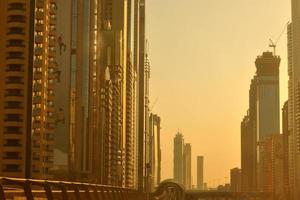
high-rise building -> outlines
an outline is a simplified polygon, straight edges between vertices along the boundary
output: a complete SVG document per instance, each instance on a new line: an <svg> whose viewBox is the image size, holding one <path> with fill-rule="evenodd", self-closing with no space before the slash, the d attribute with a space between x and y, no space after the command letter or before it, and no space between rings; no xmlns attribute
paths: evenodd
<svg viewBox="0 0 300 200"><path fill-rule="evenodd" d="M125 1L120 0L114 1L110 0L102 1L101 14L101 41L100 56L101 60L100 65L101 111L100 110L101 125L99 141L99 160L98 164L101 166L99 172L99 182L105 184L131 188L135 187L136 161L136 119L137 115L136 102L136 92L137 72L132 59L132 49L131 44L132 38L131 33L132 25L131 20L133 15L132 10L133 6L132 1Z"/></svg>
<svg viewBox="0 0 300 200"><path fill-rule="evenodd" d="M174 140L174 150L173 157L174 155L173 162L173 176L175 181L182 184L184 183L183 178L183 162L184 144L184 139L182 134L178 132L175 137Z"/></svg>
<svg viewBox="0 0 300 200"><path fill-rule="evenodd" d="M96 176L92 176L92 165L97 157L93 150L94 146L92 141L97 141L97 138L93 138L93 135L97 135L98 125L96 114L100 109L97 104L100 93L97 83L98 79L96 78L99 73L96 69L98 62L97 49L99 48L98 27L99 18L98 1L72 0L71 15L71 57L70 61L71 65L70 89L69 92L71 97L70 120L71 118L70 129L69 164L70 178L78 180L89 180L90 177L95 179ZM89 159L90 157L95 159ZM91 156L93 154L96 156Z"/></svg>
<svg viewBox="0 0 300 200"><path fill-rule="evenodd" d="M32 1L26 1L13 0L9 1L0 1L0 62L2 67L0 69L0 88L1 92L0 101L0 113L1 117L0 122L0 176L17 177L31 177L31 128L32 94L31 90L32 86L33 46L34 46L34 16L35 6Z"/></svg>
<svg viewBox="0 0 300 200"><path fill-rule="evenodd" d="M204 185L203 181L204 183L204 157L202 156L197 156L197 189L199 190L203 190L205 189Z"/></svg>
<svg viewBox="0 0 300 200"><path fill-rule="evenodd" d="M149 149L147 144L149 140L149 85L150 71L149 58L146 51L146 0L134 0L134 61L134 65L137 71L137 145L138 154L137 175L138 189L143 190L147 181L146 179L148 171L147 167L149 163Z"/></svg>
<svg viewBox="0 0 300 200"><path fill-rule="evenodd" d="M289 123L288 119L289 115L288 105L288 101L286 101L282 109L282 120L283 146L283 192L284 196L286 199L290 199L289 176L289 132L288 127L289 129Z"/></svg>
<svg viewBox="0 0 300 200"><path fill-rule="evenodd" d="M265 187L267 180L263 177L266 177L265 171L264 160L272 159L264 156L270 156L264 153L264 146L265 140L272 136L280 133L280 117L279 94L279 73L280 57L272 54L271 52L264 52L262 56L258 56L255 63L256 64L257 98L257 128L258 156L257 162L258 160L257 176L258 190L262 191L266 191L267 187Z"/></svg>
<svg viewBox="0 0 300 200"><path fill-rule="evenodd" d="M35 20L34 51L33 79L32 108L32 177L35 178L45 179L51 177L50 171L53 167L53 147L54 143L53 139L55 133L56 123L55 96L54 87L57 81L58 63L56 57L56 37L57 33L56 30L57 16L56 16L58 7L57 6L56 1L47 2L43 1L37 1L36 4Z"/></svg>
<svg viewBox="0 0 300 200"><path fill-rule="evenodd" d="M246 115L241 123L241 187L242 191L255 191L256 189L256 170L257 166L256 157L256 136L252 126L255 125L251 122L249 114L247 115Z"/></svg>
<svg viewBox="0 0 300 200"><path fill-rule="evenodd" d="M56 55L55 55L57 66L54 72L55 77L54 79L55 83L53 91L54 89L55 114L54 112L55 130L55 134L52 136L54 153L53 154L53 168L51 173L56 180L61 179L66 180L69 176L69 168L68 163L69 159L70 127L70 111L71 89L70 85L71 81L71 21L71 7L72 0L66 0L64 1L56 1L56 33L53 38L55 42Z"/></svg>
<svg viewBox="0 0 300 200"><path fill-rule="evenodd" d="M251 81L249 93L249 109L246 115L241 123L241 172L242 174L241 178L242 184L242 191L256 191L257 185L257 113L257 98L256 75Z"/></svg>
<svg viewBox="0 0 300 200"><path fill-rule="evenodd" d="M271 52L264 52L262 56L258 56L255 62L256 66L256 71L257 103L257 129L258 141L263 140L269 136L280 133L280 117L279 94L279 73L280 57L272 54Z"/></svg>
<svg viewBox="0 0 300 200"><path fill-rule="evenodd" d="M192 182L191 171L191 144L189 143L185 144L184 143L183 158L183 184L187 190L191 189Z"/></svg>
<svg viewBox="0 0 300 200"><path fill-rule="evenodd" d="M241 158L242 174L242 191L248 191L263 190L264 180L263 181L264 174L263 169L265 168L263 160L268 159L263 157L265 155L263 152L263 145L265 140L272 136L280 133L279 93L279 73L280 57L270 52L264 52L262 56L258 56L255 62L256 66L256 74L252 80L249 93L249 110L247 114L244 118L241 124L241 151L242 160Z"/></svg>
<svg viewBox="0 0 300 200"><path fill-rule="evenodd" d="M231 191L234 192L241 192L241 169L237 168L234 168L230 170L230 181Z"/></svg>
<svg viewBox="0 0 300 200"><path fill-rule="evenodd" d="M158 186L161 181L161 150L160 143L161 119L158 115L151 113L150 116L149 124L150 140L150 165L151 169L150 172L151 183L150 187L150 191L154 191L154 189Z"/></svg>
<svg viewBox="0 0 300 200"><path fill-rule="evenodd" d="M288 68L289 82L288 101L289 117L288 121L289 131L289 178L290 196L292 200L296 200L300 198L300 135L300 129L298 128L300 125L300 117L299 94L300 66L300 60L298 55L300 48L300 28L298 25L300 22L300 6L299 1L295 0L291 0L292 10L292 21L288 27Z"/></svg>

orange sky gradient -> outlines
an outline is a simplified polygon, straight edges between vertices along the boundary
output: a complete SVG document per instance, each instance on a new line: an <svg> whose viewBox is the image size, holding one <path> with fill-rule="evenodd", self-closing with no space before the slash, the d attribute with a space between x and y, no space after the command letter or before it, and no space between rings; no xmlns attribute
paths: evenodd
<svg viewBox="0 0 300 200"><path fill-rule="evenodd" d="M240 166L240 123L248 108L248 92L251 79L256 71L254 63L256 56L267 50L271 50L268 46L270 38L276 39L285 25L290 19L290 0L183 0L147 0L147 35L150 45L151 73L151 87L150 94L152 103L158 96L158 100L152 111L162 117L161 143L162 151L162 179L173 178L173 139L178 129L184 134L186 143L192 143L192 168L193 184L196 185L196 156L202 154L205 158L204 180L211 186L225 182L225 177L229 177L229 169ZM281 106L287 98L287 47L286 32L278 42L277 54L281 56L280 78Z"/></svg>

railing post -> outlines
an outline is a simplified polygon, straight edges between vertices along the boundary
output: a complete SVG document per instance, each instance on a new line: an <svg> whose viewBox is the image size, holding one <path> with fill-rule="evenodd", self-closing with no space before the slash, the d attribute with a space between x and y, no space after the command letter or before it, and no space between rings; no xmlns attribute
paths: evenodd
<svg viewBox="0 0 300 200"><path fill-rule="evenodd" d="M45 182L43 187L44 187L45 192L46 194L47 200L53 200L53 196L51 186L50 187L49 183Z"/></svg>
<svg viewBox="0 0 300 200"><path fill-rule="evenodd" d="M113 200L118 200L119 198L118 193L118 189L114 188L112 190L112 195L113 199L112 197Z"/></svg>
<svg viewBox="0 0 300 200"><path fill-rule="evenodd" d="M61 190L62 198L64 200L68 200L69 199L68 196L66 186L62 183L60 183L59 186Z"/></svg>
<svg viewBox="0 0 300 200"><path fill-rule="evenodd" d="M75 192L75 196L76 200L81 200L80 192L78 186L79 185L73 184L74 192Z"/></svg>
<svg viewBox="0 0 300 200"><path fill-rule="evenodd" d="M27 200L34 200L34 199L31 188L31 182L27 180L26 180L23 187L24 191L24 193L26 197Z"/></svg>
<svg viewBox="0 0 300 200"><path fill-rule="evenodd" d="M101 197L99 197L98 188L95 184L93 187L94 199L99 200L100 200ZM100 193L100 195L101 195L101 194Z"/></svg>
<svg viewBox="0 0 300 200"><path fill-rule="evenodd" d="M90 190L90 186L88 185L84 185L85 193L87 195L85 195L87 199L88 200L93 200L91 199Z"/></svg>
<svg viewBox="0 0 300 200"><path fill-rule="evenodd" d="M6 200L3 186L0 181L0 199L5 200L5 198Z"/></svg>
<svg viewBox="0 0 300 200"><path fill-rule="evenodd" d="M101 187L101 192L102 190L101 195L102 196L101 200L103 199L104 200L108 200L109 198L109 191L104 191L106 190L105 187Z"/></svg>

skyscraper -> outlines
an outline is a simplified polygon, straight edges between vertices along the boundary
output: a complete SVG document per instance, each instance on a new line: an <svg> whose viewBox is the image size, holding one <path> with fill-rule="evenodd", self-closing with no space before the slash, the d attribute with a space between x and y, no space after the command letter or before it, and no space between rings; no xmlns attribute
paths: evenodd
<svg viewBox="0 0 300 200"><path fill-rule="evenodd" d="M112 185L131 188L135 187L136 161L136 119L137 115L136 102L136 92L137 72L133 62L131 42L132 38L131 33L132 25L131 21L133 13L133 5L131 1L125 1L119 0L117 1L107 0L102 2L101 7L101 30L100 35L101 44L99 58L100 56L100 80L99 84L101 89L101 96L100 123L100 134L98 140L100 145L96 146L96 152L100 151L98 163L101 166L99 172L99 181L104 184Z"/></svg>
<svg viewBox="0 0 300 200"><path fill-rule="evenodd" d="M286 101L282 109L282 124L283 142L283 189L284 195L286 199L290 199L290 195L289 178L289 123L289 118L288 101Z"/></svg>
<svg viewBox="0 0 300 200"><path fill-rule="evenodd" d="M241 192L241 169L237 168L234 168L230 170L230 181L231 191L234 192Z"/></svg>
<svg viewBox="0 0 300 200"><path fill-rule="evenodd" d="M146 144L149 139L149 85L150 71L149 58L146 51L146 0L134 0L134 62L137 72L137 127L138 159L138 181L138 189L143 190L146 182L145 178L147 177L146 167L149 163L148 148Z"/></svg>
<svg viewBox="0 0 300 200"><path fill-rule="evenodd" d="M160 143L161 119L158 115L151 113L150 116L149 124L150 140L150 165L151 169L150 171L151 183L150 190L153 191L158 186L161 181L161 150Z"/></svg>
<svg viewBox="0 0 300 200"><path fill-rule="evenodd" d="M241 160L242 182L242 191L256 191L257 185L257 79L255 75L251 82L249 93L249 109L241 124Z"/></svg>
<svg viewBox="0 0 300 200"><path fill-rule="evenodd" d="M26 177L30 178L31 174L31 127L32 95L31 89L32 87L32 78L34 31L34 17L35 6L32 1L15 1L0 1L0 53L0 61L2 65L0 69L0 88L1 92L0 103L0 155L0 175L12 177Z"/></svg>
<svg viewBox="0 0 300 200"><path fill-rule="evenodd" d="M258 56L255 62L256 66L257 96L257 129L258 141L263 140L269 136L280 133L280 117L279 94L279 73L280 57L272 54L271 52L264 52L262 56Z"/></svg>
<svg viewBox="0 0 300 200"><path fill-rule="evenodd" d="M174 140L174 152L173 157L174 155L173 162L173 174L174 180L178 182L179 183L183 184L184 183L183 178L183 161L184 145L184 141L183 136L182 134L178 132L175 137Z"/></svg>
<svg viewBox="0 0 300 200"><path fill-rule="evenodd" d="M289 86L288 105L289 113L289 119L288 123L289 127L289 186L291 190L290 195L291 199L295 200L300 198L300 136L300 132L299 128L300 123L299 118L300 109L299 104L299 91L300 69L300 60L298 55L300 48L300 28L298 25L300 22L300 6L299 1L295 0L291 0L292 10L292 23L288 27L288 64Z"/></svg>
<svg viewBox="0 0 300 200"><path fill-rule="evenodd" d="M271 52L264 52L262 56L258 56L255 63L256 64L257 98L257 130L258 152L258 167L257 176L258 190L264 190L266 183L263 183L268 180L264 180L264 170L267 166L264 166L264 160L269 158L264 157L264 144L265 140L272 136L280 133L280 117L279 94L279 73L280 57L272 54Z"/></svg>
<svg viewBox="0 0 300 200"><path fill-rule="evenodd" d="M50 171L53 167L53 149L54 141L53 141L56 125L57 113L55 109L55 96L54 87L57 81L58 63L56 57L56 33L57 6L56 1L48 2L43 2L39 1L36 3L35 22L35 38L33 75L33 90L32 125L32 177L45 179L52 176Z"/></svg>
<svg viewBox="0 0 300 200"><path fill-rule="evenodd" d="M185 144L184 143L183 160L183 184L187 190L191 189L192 185L191 168L191 144L189 143Z"/></svg>
<svg viewBox="0 0 300 200"><path fill-rule="evenodd" d="M55 78L54 92L55 112L54 116L55 126L55 133L52 138L53 140L53 147L54 151L53 156L53 169L51 173L53 173L55 179L64 179L69 177L68 171L69 167L68 164L69 158L70 126L70 111L71 89L70 85L71 81L71 22L71 7L72 0L66 0L64 1L56 1L56 33L54 38L55 42L56 55L55 56L57 64L57 67L54 72ZM59 170L60 174L58 176L57 173ZM62 178L62 171L64 175Z"/></svg>
<svg viewBox="0 0 300 200"><path fill-rule="evenodd" d="M197 188L198 190L202 190L206 189L204 187L203 179L204 181L204 157L202 156L197 156Z"/></svg>
<svg viewBox="0 0 300 200"><path fill-rule="evenodd" d="M264 157L264 141L270 137L280 133L279 112L279 73L280 57L274 55L270 52L264 52L262 56L258 56L255 62L256 66L256 74L251 81L249 93L249 109L241 124L241 167L242 191L250 191L263 190L264 180L263 168L265 168L264 164L264 160L269 158Z"/></svg>

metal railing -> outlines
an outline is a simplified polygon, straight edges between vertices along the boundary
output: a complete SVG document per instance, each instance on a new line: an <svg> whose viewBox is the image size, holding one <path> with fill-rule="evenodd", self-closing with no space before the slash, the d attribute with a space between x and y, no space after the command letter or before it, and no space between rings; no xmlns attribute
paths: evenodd
<svg viewBox="0 0 300 200"><path fill-rule="evenodd" d="M60 181L42 180L11 178L0 177L0 200L6 200L13 199L17 197L23 198L29 200L33 200L36 198L51 200L92 200L142 200L146 199L146 194L133 189L124 188L102 185L86 183L72 182Z"/></svg>

